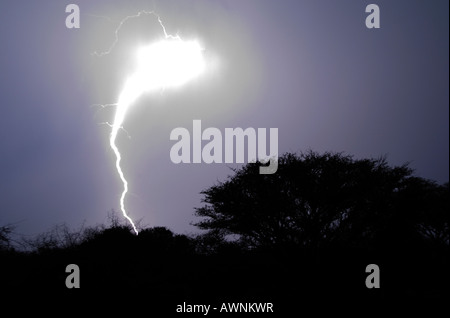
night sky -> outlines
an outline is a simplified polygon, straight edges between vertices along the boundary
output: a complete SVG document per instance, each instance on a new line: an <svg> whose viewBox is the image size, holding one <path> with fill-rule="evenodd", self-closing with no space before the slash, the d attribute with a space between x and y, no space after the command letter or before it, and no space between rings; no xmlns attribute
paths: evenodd
<svg viewBox="0 0 450 318"><path fill-rule="evenodd" d="M115 40L115 31L125 17L135 15L141 10L154 11L160 16L168 33L177 34L184 39L197 39L201 42L209 68L205 76L182 87L145 95L134 104L124 122L125 130L118 138L130 190L126 203L131 216L145 226L165 226L177 233L188 234L198 230L189 223L196 221L193 208L202 206L200 192L232 174L233 164L173 164L168 153L175 142L168 139L173 128L184 127L191 131L193 120L200 119L204 128L278 128L279 153L313 150L343 152L359 158L375 158L386 155L391 166L409 162L416 175L443 183L449 180L449 2L444 0L428 1L271 1L267 0L99 1L74 1L81 10L80 29L66 29L66 1L17 1L5 0L0 3L0 94L2 101L0 108L0 225L16 224L16 232L32 236L63 222L73 227L106 223L109 210L119 211L119 198L122 186L114 166L114 156L108 144L109 127L102 123L113 120L114 108L97 106L116 102L127 75L132 72L135 46L155 41L162 36L162 29L151 14L127 20L117 33L119 40L109 54L99 57L92 53L108 50ZM377 3L381 11L381 29L366 29L366 5Z"/></svg>

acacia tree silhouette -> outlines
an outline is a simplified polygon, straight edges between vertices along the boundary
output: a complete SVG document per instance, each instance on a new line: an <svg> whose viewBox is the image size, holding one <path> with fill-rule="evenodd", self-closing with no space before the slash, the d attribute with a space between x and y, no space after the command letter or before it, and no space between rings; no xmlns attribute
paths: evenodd
<svg viewBox="0 0 450 318"><path fill-rule="evenodd" d="M339 153L328 153L321 154L312 151L300 154L287 153L279 158L279 169L275 175L258 175L259 163L250 163L235 172L234 176L203 191L205 206L196 209L196 216L203 218L193 225L208 231L210 237L219 237L223 239L230 235L237 235L239 243L249 248L266 248L277 249L291 246L316 248L337 246L354 247L385 246L414 243L435 224L430 234L445 242L445 228L448 228L448 212L446 224L443 210L439 213L427 213L431 198L437 200L438 196L429 194L441 191L441 197L446 197L448 207L448 191L430 181L412 176L412 171L407 164L390 168L385 158L373 159L354 159L350 156ZM438 228L436 224L444 224Z"/></svg>

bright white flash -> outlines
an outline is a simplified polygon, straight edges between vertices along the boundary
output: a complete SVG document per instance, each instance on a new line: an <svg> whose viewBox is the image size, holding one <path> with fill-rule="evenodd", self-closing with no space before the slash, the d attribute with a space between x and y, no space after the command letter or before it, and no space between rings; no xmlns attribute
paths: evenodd
<svg viewBox="0 0 450 318"><path fill-rule="evenodd" d="M119 96L115 115L110 136L110 145L116 157L116 168L121 180L123 184L123 191L120 198L120 207L124 216L131 224L136 234L139 233L133 221L127 213L125 207L125 198L128 191L128 183L121 168L121 154L116 144L116 140L118 132L122 127L126 114L130 106L144 93L167 88L180 86L199 75L204 69L205 65L202 52L203 50L197 41L183 41L179 36L168 36L160 20L159 20L164 32L165 38L160 41L138 49L137 54L137 66L135 71L127 79Z"/></svg>

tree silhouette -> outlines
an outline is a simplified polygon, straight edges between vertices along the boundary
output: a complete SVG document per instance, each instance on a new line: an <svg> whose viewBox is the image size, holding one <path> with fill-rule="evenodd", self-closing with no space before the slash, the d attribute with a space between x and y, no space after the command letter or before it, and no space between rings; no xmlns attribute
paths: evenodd
<svg viewBox="0 0 450 318"><path fill-rule="evenodd" d="M437 220L426 209L439 186L430 181L412 176L412 170L407 165L390 167L385 158L373 159L358 159L338 153L328 153L320 154L311 151L299 155L288 153L280 157L278 172L272 175L260 175L258 171L259 163L251 163L236 171L234 176L203 191L205 206L196 209L196 215L203 218L196 224L200 229L209 230L209 236L225 238L231 235L237 236L238 242L250 248L285 248L291 246L311 247L354 246L391 246L416 242L424 232L445 241L444 233L448 226ZM447 197L448 208L448 185L445 189L439 188L442 197ZM445 214L445 208L441 208L440 213Z"/></svg>

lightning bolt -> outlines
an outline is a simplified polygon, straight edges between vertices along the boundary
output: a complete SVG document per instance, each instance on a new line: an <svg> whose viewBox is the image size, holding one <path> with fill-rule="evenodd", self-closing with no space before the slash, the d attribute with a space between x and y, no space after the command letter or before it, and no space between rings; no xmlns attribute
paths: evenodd
<svg viewBox="0 0 450 318"><path fill-rule="evenodd" d="M111 127L111 131L109 141L110 146L114 153L116 160L115 164L117 172L123 184L123 190L120 197L120 206L123 216L128 220L137 236L138 232L135 224L127 212L125 206L125 199L129 189L127 180L124 175L121 165L122 156L116 144L116 140L119 130L123 128L123 124L128 109L142 94L148 91L159 88L163 89L167 86L178 86L183 84L200 73L204 67L201 53L202 49L196 41L184 41L177 35L174 36L167 33L160 17L152 11L141 11L134 15L125 17L119 24L114 33L115 38L108 50L99 53L94 51L93 55L100 57L110 54L119 41L119 33L124 24L130 19L139 18L146 15L152 15L156 17L162 29L165 41L162 41L147 47L140 51L139 67L126 81L124 87L119 96L117 103L112 104L100 105L103 108L110 106L116 106L116 109L113 124L105 123Z"/></svg>

